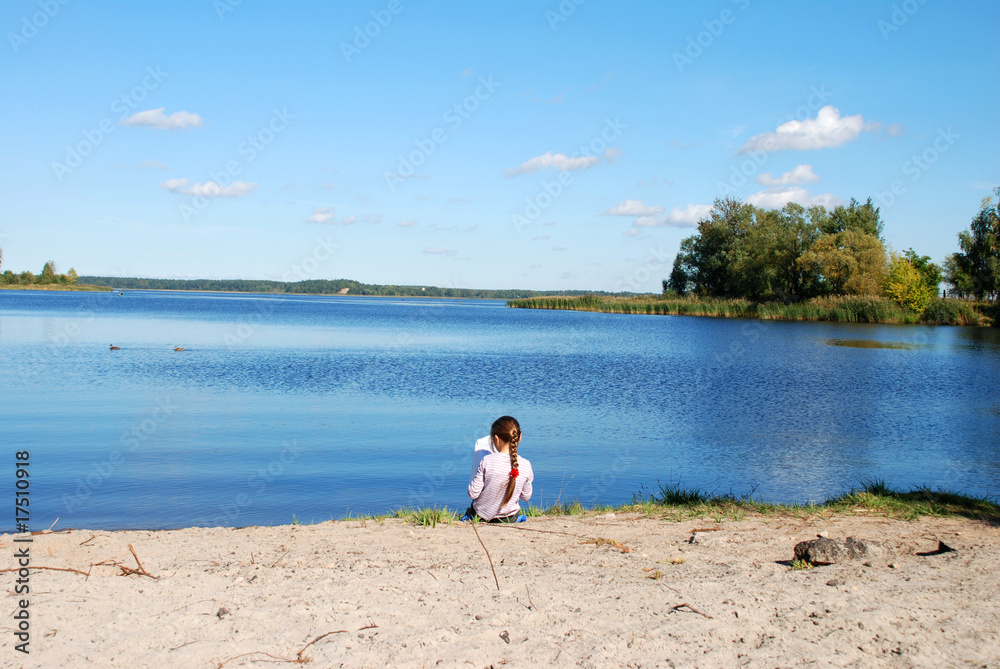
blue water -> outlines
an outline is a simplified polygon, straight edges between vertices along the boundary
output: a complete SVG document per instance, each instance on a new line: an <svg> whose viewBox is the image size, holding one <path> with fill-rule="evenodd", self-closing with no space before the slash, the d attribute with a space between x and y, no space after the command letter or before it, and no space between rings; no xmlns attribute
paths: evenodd
<svg viewBox="0 0 1000 669"><path fill-rule="evenodd" d="M777 501L821 501L871 476L901 488L922 485L1000 497L1000 333L997 329L792 323L509 309L501 301L135 292L125 294L0 291L0 446L10 464L16 451L31 451L31 529L47 528L58 516L60 528L167 528L203 525L237 526L317 521L416 505L464 509L473 442L503 413L518 417L525 435L520 451L536 472L534 503L569 501L620 503L662 482ZM15 488L12 463L0 487ZM0 519L0 530L13 528L13 511Z"/></svg>

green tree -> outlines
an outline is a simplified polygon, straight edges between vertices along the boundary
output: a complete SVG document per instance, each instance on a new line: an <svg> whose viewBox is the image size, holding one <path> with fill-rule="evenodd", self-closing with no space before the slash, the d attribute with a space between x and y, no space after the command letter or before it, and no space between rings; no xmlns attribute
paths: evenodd
<svg viewBox="0 0 1000 669"><path fill-rule="evenodd" d="M741 278L739 267L744 264L746 252L745 237L754 220L755 208L736 199L728 198L716 199L709 216L698 223L698 234L681 241L679 269L683 271L698 293L718 297L736 297L742 294Z"/></svg>
<svg viewBox="0 0 1000 669"><path fill-rule="evenodd" d="M920 256L911 248L904 252L905 259L919 272L932 296L937 296L939 293L939 285L942 280L942 271L940 267L932 262L930 256Z"/></svg>
<svg viewBox="0 0 1000 669"><path fill-rule="evenodd" d="M684 258L682 253L678 253L675 257L671 273L669 279L663 281L664 293L671 291L681 296L685 295L688 292L690 281L684 266Z"/></svg>
<svg viewBox="0 0 1000 669"><path fill-rule="evenodd" d="M991 196L983 199L980 210L971 223L969 230L959 233L959 244L961 251L951 256L952 264L949 268L949 283L959 292L965 292L973 295L980 300L986 299L996 301L1000 288L1000 188L996 188L992 195L998 199L995 204Z"/></svg>
<svg viewBox="0 0 1000 669"><path fill-rule="evenodd" d="M786 303L803 299L818 292L816 275L797 262L801 255L809 249L819 236L818 228L813 222L813 217L825 217L826 211L821 207L808 210L798 204L790 203L780 210L757 210L755 224L748 229L745 240L746 253L743 264L737 268L743 284L742 295L755 300L780 300Z"/></svg>
<svg viewBox="0 0 1000 669"><path fill-rule="evenodd" d="M18 280L16 275L10 270L5 270L2 275L2 279L5 284L9 285L16 284Z"/></svg>
<svg viewBox="0 0 1000 669"><path fill-rule="evenodd" d="M838 206L822 221L818 221L821 232L825 234L836 234L850 230L867 234L875 237L881 240L883 229L879 208L874 206L870 197L863 205L853 198L846 207L842 205Z"/></svg>
<svg viewBox="0 0 1000 669"><path fill-rule="evenodd" d="M959 253L954 253L945 258L944 264L944 279L948 283L950 288L949 295L965 298L972 296L975 289L975 282L973 278L966 273L959 258Z"/></svg>
<svg viewBox="0 0 1000 669"><path fill-rule="evenodd" d="M38 278L38 282L42 284L50 284L56 282L56 266L54 261L50 260L44 264L41 273Z"/></svg>
<svg viewBox="0 0 1000 669"><path fill-rule="evenodd" d="M933 289L929 286L925 277L912 263L907 257L893 252L890 256L888 267L888 274L885 286L886 295L902 306L917 312L923 312L931 298L937 295L937 283Z"/></svg>
<svg viewBox="0 0 1000 669"><path fill-rule="evenodd" d="M67 277L68 283L72 284L76 284L78 281L78 273L72 266L65 276Z"/></svg>
<svg viewBox="0 0 1000 669"><path fill-rule="evenodd" d="M36 283L36 278L34 274L26 270L20 273L18 283L22 285L30 285Z"/></svg>
<svg viewBox="0 0 1000 669"><path fill-rule="evenodd" d="M853 229L846 229L842 232L822 234L816 241L800 258L799 262L805 270L816 273L825 293L836 294L876 295L881 293L888 274L884 246L876 236Z"/></svg>

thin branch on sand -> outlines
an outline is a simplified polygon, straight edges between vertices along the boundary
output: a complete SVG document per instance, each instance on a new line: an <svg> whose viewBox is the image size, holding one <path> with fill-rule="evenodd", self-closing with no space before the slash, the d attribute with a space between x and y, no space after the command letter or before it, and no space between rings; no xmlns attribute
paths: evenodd
<svg viewBox="0 0 1000 669"><path fill-rule="evenodd" d="M85 541L79 544L80 546L84 546L97 537L97 535L95 534Z"/></svg>
<svg viewBox="0 0 1000 669"><path fill-rule="evenodd" d="M682 603L672 607L671 612L678 611L683 608L686 608L695 613L703 616L708 619L712 619L712 616L704 613L693 607L689 604L685 603Z"/></svg>
<svg viewBox="0 0 1000 669"><path fill-rule="evenodd" d="M32 565L29 570L47 570L73 572L86 576L90 573L79 570L70 568L62 568ZM21 568L6 568L4 569L0 569L0 572L17 572Z"/></svg>
<svg viewBox="0 0 1000 669"><path fill-rule="evenodd" d="M334 630L318 636L314 638L305 644L302 649L298 651L296 658L284 658L262 651L255 651L241 654L229 658L216 665L216 669L220 669L225 665L235 660L252 655L261 654L279 662L301 664L311 662L310 658L304 656L305 651L314 644L324 638L335 634L348 633L350 630ZM356 631L362 631L368 629L378 628L377 624L373 623L362 627Z"/></svg>
<svg viewBox="0 0 1000 669"><path fill-rule="evenodd" d="M119 566L123 573L122 575L137 575L149 577L155 579L159 578L147 572L141 563L132 545L130 543L128 547L134 558L139 568L135 569L121 565Z"/></svg>
<svg viewBox="0 0 1000 669"><path fill-rule="evenodd" d="M472 521L471 524L476 534L477 538L484 549L488 558L495 580L498 591L500 591L499 583L491 557L488 550L485 545L479 534L476 525L478 524L474 521Z"/></svg>
<svg viewBox="0 0 1000 669"><path fill-rule="evenodd" d="M548 530L522 527L516 524L509 523L509 524L500 523L499 526L504 527L523 532L535 532L557 534L569 536L584 539L594 539L594 537L556 530Z"/></svg>

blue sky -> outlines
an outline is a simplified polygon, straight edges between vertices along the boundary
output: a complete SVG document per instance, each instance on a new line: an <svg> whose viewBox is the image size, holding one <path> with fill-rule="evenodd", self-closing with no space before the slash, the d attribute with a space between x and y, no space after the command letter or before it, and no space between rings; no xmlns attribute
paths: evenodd
<svg viewBox="0 0 1000 669"><path fill-rule="evenodd" d="M384 1L345 3L214 0L149 3L10 0L0 8L0 137L0 236L5 269L38 271L48 258L86 274L183 278L350 278L368 282L492 288L658 290L681 240L716 197L730 194L764 206L839 202L877 197L890 245L941 259L958 249L956 238L997 183L1000 3L992 2L770 2L735 0L679 3L585 1L490 3Z"/></svg>

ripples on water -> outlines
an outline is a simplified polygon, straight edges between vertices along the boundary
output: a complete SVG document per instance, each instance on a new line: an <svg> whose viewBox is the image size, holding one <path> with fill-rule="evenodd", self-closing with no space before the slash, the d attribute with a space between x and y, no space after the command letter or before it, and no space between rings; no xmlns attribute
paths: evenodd
<svg viewBox="0 0 1000 669"><path fill-rule="evenodd" d="M320 520L417 504L464 508L471 444L503 412L517 416L525 433L522 451L536 471L536 502L571 501L619 503L659 481L784 501L818 501L847 489L862 476L879 476L895 486L931 485L978 494L1000 494L1000 344L996 330L657 317L507 309L503 302L142 292L89 294L0 291L0 364L7 392L0 435L8 448L32 450L34 513L64 527L172 527L209 524L245 525Z"/></svg>

